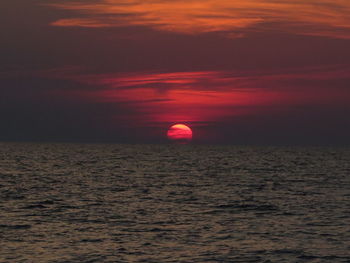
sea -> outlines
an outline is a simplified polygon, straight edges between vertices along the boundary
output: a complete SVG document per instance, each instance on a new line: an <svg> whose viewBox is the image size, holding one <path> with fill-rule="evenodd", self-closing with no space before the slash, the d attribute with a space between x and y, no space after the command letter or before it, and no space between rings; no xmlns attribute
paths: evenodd
<svg viewBox="0 0 350 263"><path fill-rule="evenodd" d="M0 262L50 262L54 263L89 262L148 262L152 263L185 262L350 262L350 148L217 146L207 145L175 145L82 144L0 143Z"/></svg>

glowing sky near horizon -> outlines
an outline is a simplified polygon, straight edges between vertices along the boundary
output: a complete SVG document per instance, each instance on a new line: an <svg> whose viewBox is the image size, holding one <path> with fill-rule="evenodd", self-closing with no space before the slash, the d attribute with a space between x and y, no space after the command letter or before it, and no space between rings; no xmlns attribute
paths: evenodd
<svg viewBox="0 0 350 263"><path fill-rule="evenodd" d="M343 0L264 0L229 1L222 0L89 0L83 1L5 0L0 3L3 21L3 36L0 45L0 116L5 128L0 131L0 140L70 140L139 142L159 142L165 139L167 127L174 123L186 123L196 130L196 139L200 142L269 143L305 143L326 144L330 141L337 143L349 142L350 122L348 116L350 112L350 2Z"/></svg>

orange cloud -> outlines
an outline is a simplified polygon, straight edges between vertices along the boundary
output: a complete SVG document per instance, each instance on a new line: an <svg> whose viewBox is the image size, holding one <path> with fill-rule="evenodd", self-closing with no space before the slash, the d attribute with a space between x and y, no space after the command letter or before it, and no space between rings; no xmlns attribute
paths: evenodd
<svg viewBox="0 0 350 263"><path fill-rule="evenodd" d="M241 37L243 33L274 31L298 34L315 35L340 38L350 38L350 0L282 0L278 1L272 0L263 1L259 0L153 0L146 1L141 0L97 0L90 2L69 2L50 4L51 7L75 11L81 14L75 18L63 19L53 22L53 26L105 27L142 26L149 27L155 30L166 31L189 34L196 34L210 32L229 32L229 37Z"/></svg>

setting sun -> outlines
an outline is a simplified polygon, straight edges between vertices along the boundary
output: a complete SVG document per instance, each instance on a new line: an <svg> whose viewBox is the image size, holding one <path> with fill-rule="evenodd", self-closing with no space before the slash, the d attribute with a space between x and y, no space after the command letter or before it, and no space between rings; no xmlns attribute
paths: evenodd
<svg viewBox="0 0 350 263"><path fill-rule="evenodd" d="M192 139L193 134L191 129L187 126L183 124L176 124L172 126L171 126L168 131L167 134L168 139L169 139L173 141L184 143L190 142Z"/></svg>

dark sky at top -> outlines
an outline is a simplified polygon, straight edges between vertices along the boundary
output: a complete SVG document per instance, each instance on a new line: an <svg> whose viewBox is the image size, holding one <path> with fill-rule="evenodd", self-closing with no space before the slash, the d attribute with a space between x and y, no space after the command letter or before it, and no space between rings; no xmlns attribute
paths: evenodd
<svg viewBox="0 0 350 263"><path fill-rule="evenodd" d="M0 121L0 141L48 141L154 143L165 142L167 128L174 123L185 123L193 129L194 141L198 143L318 145L350 145L350 1L346 0L117 0L1 0L0 5Z"/></svg>

